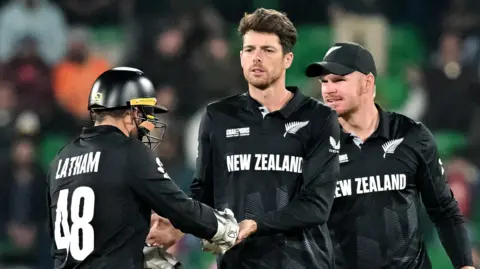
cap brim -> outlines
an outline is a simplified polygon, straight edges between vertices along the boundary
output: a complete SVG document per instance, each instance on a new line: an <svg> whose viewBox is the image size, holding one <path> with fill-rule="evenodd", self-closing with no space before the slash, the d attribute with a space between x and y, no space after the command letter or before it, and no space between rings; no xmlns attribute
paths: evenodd
<svg viewBox="0 0 480 269"><path fill-rule="evenodd" d="M168 111L168 109L164 107L160 106L154 106L153 109L154 109L154 113L159 114L163 113L167 113Z"/></svg>
<svg viewBox="0 0 480 269"><path fill-rule="evenodd" d="M328 74L343 75L341 76L346 75L351 73L355 71L355 70L340 64L329 62L317 62L309 65L306 70L305 73L307 77L314 77L323 76Z"/></svg>

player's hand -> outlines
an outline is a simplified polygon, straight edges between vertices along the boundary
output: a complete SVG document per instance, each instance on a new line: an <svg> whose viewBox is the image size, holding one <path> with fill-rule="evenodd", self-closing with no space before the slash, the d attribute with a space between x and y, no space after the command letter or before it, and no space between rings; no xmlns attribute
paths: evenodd
<svg viewBox="0 0 480 269"><path fill-rule="evenodd" d="M475 269L475 267L471 266L465 266L463 267L459 268L461 269Z"/></svg>
<svg viewBox="0 0 480 269"><path fill-rule="evenodd" d="M239 235L237 239L236 244L240 243L241 242L249 236L255 232L256 232L257 228L257 224L256 222L252 220L247 219L240 222L239 227Z"/></svg>
<svg viewBox="0 0 480 269"><path fill-rule="evenodd" d="M154 213L151 217L151 228L146 241L149 245L154 246L159 246L167 249L174 245L182 238L184 234L179 230L174 228L169 220L158 215Z"/></svg>
<svg viewBox="0 0 480 269"><path fill-rule="evenodd" d="M225 209L224 211L220 211L216 210L214 212L217 219L218 226L216 234L209 240L202 240L201 242L205 251L211 251L217 254L224 254L228 250L235 245L238 236L239 228L238 224L234 216L233 212L229 209Z"/></svg>

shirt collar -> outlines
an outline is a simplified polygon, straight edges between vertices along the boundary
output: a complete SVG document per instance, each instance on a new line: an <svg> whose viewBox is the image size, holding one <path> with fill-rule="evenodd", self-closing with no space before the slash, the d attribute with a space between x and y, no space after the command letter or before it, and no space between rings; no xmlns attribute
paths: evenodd
<svg viewBox="0 0 480 269"><path fill-rule="evenodd" d="M300 91L298 87L290 86L286 87L287 90L293 93L293 97L289 100L285 106L279 110L279 112L283 117L288 118L301 104L304 100L305 99L305 95ZM259 111L259 108L263 106L258 102L258 101L251 97L249 93L248 92L245 94L247 98L247 109L253 112Z"/></svg>
<svg viewBox="0 0 480 269"><path fill-rule="evenodd" d="M122 131L118 128L112 125L101 125L97 126L89 127L84 127L80 136L83 138L86 138L95 136L106 133L120 133L123 135L124 135Z"/></svg>
<svg viewBox="0 0 480 269"><path fill-rule="evenodd" d="M376 133L377 135L387 139L391 139L390 126L390 114L386 111L381 108L378 104L375 104L379 113L379 123L377 128L374 134Z"/></svg>

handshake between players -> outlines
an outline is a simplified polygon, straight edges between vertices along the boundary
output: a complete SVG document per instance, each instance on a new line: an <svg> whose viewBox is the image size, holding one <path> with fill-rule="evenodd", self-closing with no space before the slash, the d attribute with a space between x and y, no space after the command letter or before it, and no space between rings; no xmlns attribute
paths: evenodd
<svg viewBox="0 0 480 269"><path fill-rule="evenodd" d="M151 222L151 228L146 241L148 246L144 248L145 264L145 269L157 269L180 268L181 264L169 253L166 250L178 242L183 237L184 233L174 227L168 219L162 217L153 212ZM243 240L256 231L256 222L251 220L247 220L237 223L233 213L229 208L222 211L215 211L218 223L218 227L217 232L214 237L209 240L205 239L201 239L201 243L204 251L211 252L214 254L223 254L231 248Z"/></svg>

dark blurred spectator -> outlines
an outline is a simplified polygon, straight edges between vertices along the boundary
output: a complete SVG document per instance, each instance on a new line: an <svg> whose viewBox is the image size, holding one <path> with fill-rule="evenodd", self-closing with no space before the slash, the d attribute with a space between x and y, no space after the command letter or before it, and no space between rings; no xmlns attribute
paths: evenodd
<svg viewBox="0 0 480 269"><path fill-rule="evenodd" d="M406 68L406 80L409 87L407 98L400 108L396 112L407 116L414 120L419 121L423 118L426 112L427 108L428 96L424 88L423 76L421 71L419 68L411 66Z"/></svg>
<svg viewBox="0 0 480 269"><path fill-rule="evenodd" d="M191 182L191 179L193 175L193 170L188 168L186 165L184 155L183 157L182 139L182 135L181 130L182 126L177 122L172 121L168 123L167 131L163 137L163 141L156 149L156 153L161 159L164 166L168 172L169 176L173 179L178 186L186 192L188 191L188 186Z"/></svg>
<svg viewBox="0 0 480 269"><path fill-rule="evenodd" d="M464 40L464 45L462 48L462 62L475 68L477 73L477 80L480 81L480 1L474 0L451 0L450 6L443 26L448 29L452 29L459 33L459 34Z"/></svg>
<svg viewBox="0 0 480 269"><path fill-rule="evenodd" d="M12 82L18 96L18 102L19 110L30 110L34 111L40 115L45 115L50 113L53 101L53 97L51 83L51 72L49 67L39 54L38 41L32 37L26 37L18 41L16 52L12 58L4 65L2 75L4 79Z"/></svg>
<svg viewBox="0 0 480 269"><path fill-rule="evenodd" d="M171 81L176 86L180 85L184 74L188 74L189 72L186 62L185 51L185 33L178 27L170 26L154 34L149 43L145 45L143 55L148 55L151 57L137 57L130 65L137 67L142 70L152 79L154 83L158 85L166 83L166 81Z"/></svg>
<svg viewBox="0 0 480 269"><path fill-rule="evenodd" d="M473 195L477 193L475 193L475 186L477 183L477 179L478 175L475 167L461 159L451 160L445 167L445 174L448 181L450 187L458 203L461 212L468 221L471 216L472 203Z"/></svg>
<svg viewBox="0 0 480 269"><path fill-rule="evenodd" d="M199 98L197 107L224 97L246 91L246 86L242 87L244 81L239 61L234 60L228 43L224 38L218 37L213 37L215 38L208 39L198 50L193 59L194 71L198 74L199 82L198 80L199 91L201 91L201 97Z"/></svg>
<svg viewBox="0 0 480 269"><path fill-rule="evenodd" d="M41 58L50 65L54 64L64 56L65 51L67 27L62 10L48 0L14 0L0 9L0 60L6 62L15 54L16 47L20 40L27 36L33 36L38 42L38 50Z"/></svg>
<svg viewBox="0 0 480 269"><path fill-rule="evenodd" d="M8 150L13 139L15 134L14 131L14 123L17 113L17 95L11 83L4 81L0 81L0 148ZM0 165L5 163L5 159L8 151L0 151ZM1 171L1 165L0 170Z"/></svg>
<svg viewBox="0 0 480 269"><path fill-rule="evenodd" d="M65 10L65 14L70 25L71 24L87 24L91 26L117 25L117 24L121 23L122 9L123 5L128 2L134 2L130 0L53 0Z"/></svg>
<svg viewBox="0 0 480 269"><path fill-rule="evenodd" d="M36 162L36 144L33 138L19 134L12 148L9 169L4 172L2 183L2 194L0 198L2 202L1 213L2 241L4 249L1 252L0 259L3 264L28 265L35 265L37 256L36 251L38 237L40 232L44 233L43 229L46 215L44 196L45 191L44 184L44 173L38 166Z"/></svg>
<svg viewBox="0 0 480 269"><path fill-rule="evenodd" d="M183 127L183 122L176 117L176 113L179 101L176 90L175 88L169 85L163 85L158 88L157 96L158 104L166 108L170 111L164 114L160 114L159 117L167 126L165 130L156 129L151 133L159 138L163 136L163 140L155 150L156 155L160 157L170 176L180 187L187 191L193 171L186 166L185 159L183 155L182 140L183 135L182 131Z"/></svg>
<svg viewBox="0 0 480 269"><path fill-rule="evenodd" d="M172 85L175 89L180 102L176 114L178 117L187 116L195 110L197 97L199 91L196 83L197 77L188 61L186 45L186 33L178 27L174 26L169 26L155 35L148 49L144 53L149 57L141 57L129 65L134 66L144 71L147 76L149 76L156 85Z"/></svg>
<svg viewBox="0 0 480 269"><path fill-rule="evenodd" d="M53 74L53 83L54 93L56 100L63 109L75 117L79 123L89 121L90 116L86 106L88 102L89 93L96 78L102 73L111 67L107 60L100 56L92 54L89 47L90 35L87 29L82 27L73 27L69 35L68 49L66 57L60 63L54 67Z"/></svg>
<svg viewBox="0 0 480 269"><path fill-rule="evenodd" d="M477 34L480 30L480 2L476 0L451 0L447 15L444 21L444 28L458 32L462 36L468 36L472 34Z"/></svg>
<svg viewBox="0 0 480 269"><path fill-rule="evenodd" d="M165 0L161 1L149 0L144 0L140 1L133 1L133 8L136 18L142 26L154 25L158 23L173 22L177 25L189 26L182 30L195 31L194 28L200 29L204 28L206 32L216 33L220 33L226 30L222 17L210 0L198 0L194 1L188 0ZM129 5L127 3L123 3L124 7ZM123 2L128 2L131 0L125 0ZM241 10L239 16L243 15ZM234 5L234 3L230 3L230 5Z"/></svg>
<svg viewBox="0 0 480 269"><path fill-rule="evenodd" d="M198 86L199 75L195 71L191 64L191 57L200 45L211 36L220 36L226 32L224 21L216 9L212 7L208 0L191 1L185 0L171 0L153 5L153 9L163 6L164 10L159 10L157 14L166 14L162 16L148 16L154 11L139 14L138 20L137 33L132 36L138 43L132 51L127 65L134 66L141 69L158 85L170 84L175 88L180 101L178 105L177 116L184 118L188 117L198 109L198 105L202 103L202 91ZM137 8L141 10L149 8L148 1L144 3L136 3Z"/></svg>
<svg viewBox="0 0 480 269"><path fill-rule="evenodd" d="M166 114L162 115L167 115L169 118L174 117L175 113L178 108L179 98L178 100L178 95L177 91L174 86L166 84L158 87L157 88L157 96L156 96L158 104L166 108L170 111Z"/></svg>
<svg viewBox="0 0 480 269"><path fill-rule="evenodd" d="M254 1L235 1L215 0L211 0L212 5L219 10L225 20L232 24L237 25L240 19L244 14L244 12L248 11L252 11L254 8ZM305 0L310 2L307 4L312 4L311 0ZM293 2L292 1L285 1L279 1L282 2ZM305 11L305 5L301 5ZM288 15L295 15L289 12ZM319 11L314 9L317 13ZM316 2L318 1L313 1ZM298 2L297 3L298 6Z"/></svg>
<svg viewBox="0 0 480 269"><path fill-rule="evenodd" d="M466 65L470 65L475 69L476 73L476 78L479 83L480 81L480 30L478 35L473 34L467 37L466 38L463 44L462 57L462 63Z"/></svg>
<svg viewBox="0 0 480 269"><path fill-rule="evenodd" d="M442 131L453 131L466 134L470 130L471 117L478 103L478 84L476 84L475 71L469 66L462 65L460 61L460 37L454 33L448 32L442 36L439 46L439 50L433 58L432 64L424 69L423 74L423 79L425 90L428 96L426 113L422 120L433 132Z"/></svg>
<svg viewBox="0 0 480 269"><path fill-rule="evenodd" d="M471 123L471 127L467 136L467 146L464 148L456 152L456 158L464 161L472 165L478 169L480 169L480 106L478 106L476 110L472 113L470 117ZM480 196L480 192L476 194Z"/></svg>
<svg viewBox="0 0 480 269"><path fill-rule="evenodd" d="M166 124L166 128L157 128L152 131L152 135L160 138L164 138L167 136L177 136L178 134L173 132L177 129L181 128L178 120L176 116L176 112L178 104L178 97L176 89L171 85L163 85L157 88L157 94L156 96L158 104L159 105L168 109L168 113L165 113L157 115L162 123ZM163 142L157 147L156 152L160 157L163 152L165 146L168 147L174 145L165 145L165 142ZM169 155L169 148L165 148L165 154Z"/></svg>
<svg viewBox="0 0 480 269"><path fill-rule="evenodd" d="M362 44L371 51L375 59L378 74L381 75L388 70L388 50L389 46L388 42L389 38L390 27L388 19L385 15L385 8L390 1L380 0L332 0L329 9L329 13L335 36L334 38L335 42L357 42Z"/></svg>

